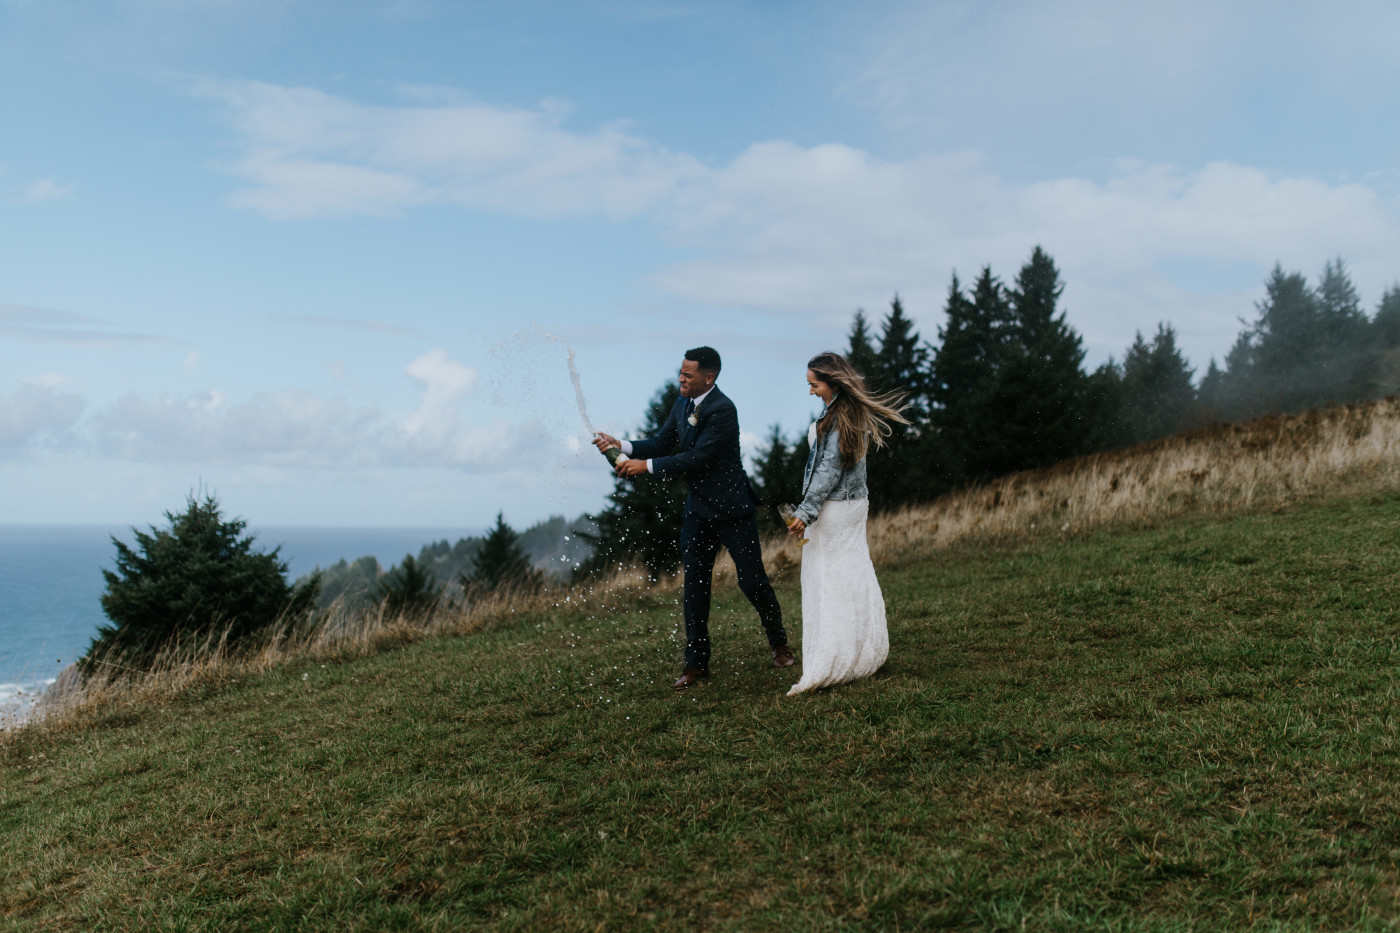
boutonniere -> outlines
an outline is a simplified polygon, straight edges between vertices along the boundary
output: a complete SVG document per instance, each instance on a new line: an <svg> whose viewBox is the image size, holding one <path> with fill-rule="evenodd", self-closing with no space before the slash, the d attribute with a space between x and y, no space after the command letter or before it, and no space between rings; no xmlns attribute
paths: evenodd
<svg viewBox="0 0 1400 933"><path fill-rule="evenodd" d="M695 413L692 413L687 420L689 425L694 426L698 425L697 416Z"/></svg>

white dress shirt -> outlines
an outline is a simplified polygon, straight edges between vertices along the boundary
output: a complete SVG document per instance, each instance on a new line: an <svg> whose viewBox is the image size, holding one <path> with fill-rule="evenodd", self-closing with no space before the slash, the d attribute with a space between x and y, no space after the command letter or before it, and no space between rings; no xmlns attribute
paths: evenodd
<svg viewBox="0 0 1400 933"><path fill-rule="evenodd" d="M708 390L699 397L692 400L694 404L695 413L698 413L698 409L705 398L716 388L712 386ZM621 439L619 444L624 454L630 457L632 450L632 445L629 440ZM646 464L648 473L654 473L653 464L653 460L647 459Z"/></svg>

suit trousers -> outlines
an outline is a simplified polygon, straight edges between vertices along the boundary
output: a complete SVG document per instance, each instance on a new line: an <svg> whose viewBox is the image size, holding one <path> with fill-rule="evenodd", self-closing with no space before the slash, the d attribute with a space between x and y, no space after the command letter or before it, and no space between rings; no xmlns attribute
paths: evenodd
<svg viewBox="0 0 1400 933"><path fill-rule="evenodd" d="M682 525L679 543L684 574L683 603L686 630L685 667L708 671L711 652L708 626L714 566L721 546L728 550L736 567L739 587L756 610L771 648L786 646L787 641L778 600L764 568L755 514L751 513L734 519L708 519L687 513Z"/></svg>

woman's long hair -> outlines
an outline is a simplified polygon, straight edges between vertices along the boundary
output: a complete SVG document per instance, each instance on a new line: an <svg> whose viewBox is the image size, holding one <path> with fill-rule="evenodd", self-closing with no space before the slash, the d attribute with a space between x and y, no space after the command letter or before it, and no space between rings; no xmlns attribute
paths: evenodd
<svg viewBox="0 0 1400 933"><path fill-rule="evenodd" d="M824 352L810 359L807 366L818 380L832 386L834 396L817 427L818 435L822 436L834 429L838 432L838 447L842 467L848 469L865 457L872 442L878 450L892 433L891 422L911 423L903 413L907 407L904 395L895 391L874 395L866 387L864 379L845 357L833 352Z"/></svg>

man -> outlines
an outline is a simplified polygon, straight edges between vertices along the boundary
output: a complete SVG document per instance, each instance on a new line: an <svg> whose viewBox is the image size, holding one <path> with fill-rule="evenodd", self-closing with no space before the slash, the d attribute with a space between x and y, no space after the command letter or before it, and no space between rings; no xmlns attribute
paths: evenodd
<svg viewBox="0 0 1400 933"><path fill-rule="evenodd" d="M617 461L616 474L631 478L647 473L660 477L683 475L690 481L679 542L684 574L683 602L686 631L684 669L674 688L682 691L708 675L711 650L708 629L713 569L721 545L728 550L736 566L739 587L756 609L768 639L774 667L789 667L794 661L782 623L780 606L763 566L756 517L756 499L742 465L736 406L714 385L722 365L718 352L706 346L686 351L679 373L680 396L656 437L629 443L600 433L594 441L601 451L616 445L630 458Z"/></svg>

